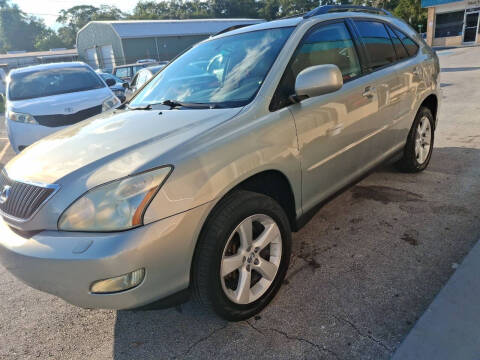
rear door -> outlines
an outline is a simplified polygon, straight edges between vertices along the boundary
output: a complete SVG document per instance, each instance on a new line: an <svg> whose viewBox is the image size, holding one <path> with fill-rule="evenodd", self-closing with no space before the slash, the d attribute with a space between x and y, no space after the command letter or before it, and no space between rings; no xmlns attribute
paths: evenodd
<svg viewBox="0 0 480 360"><path fill-rule="evenodd" d="M384 23L371 19L355 19L354 23L364 47L368 63L368 71L375 79L375 86L377 90L379 111L371 122L371 152L368 156L375 160L387 156L390 152L394 151L397 144L398 135L395 130L395 127L401 119L401 104L406 98L406 89L399 76L397 56L392 40Z"/></svg>
<svg viewBox="0 0 480 360"><path fill-rule="evenodd" d="M367 138L372 126L371 122L379 109L374 80L371 76L363 76L362 68L357 48L350 30L344 20L316 25L308 31L292 58L281 81L272 101L271 110L275 111L287 106L295 118L302 165L302 193L303 207L305 211L347 184L361 172L369 162ZM307 99L300 103L292 104L288 97L294 93L295 79L300 72L308 67L322 64L335 64L340 68L344 81L342 89L333 93Z"/></svg>

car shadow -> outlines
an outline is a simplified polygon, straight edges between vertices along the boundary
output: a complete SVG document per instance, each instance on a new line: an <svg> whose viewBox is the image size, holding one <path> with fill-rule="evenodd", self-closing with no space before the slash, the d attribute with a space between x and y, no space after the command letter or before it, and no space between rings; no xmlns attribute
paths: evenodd
<svg viewBox="0 0 480 360"><path fill-rule="evenodd" d="M115 327L114 358L118 360L152 358L156 359L171 358L184 358L189 352L193 345L218 330L226 326L227 322L207 311L193 300L183 304L170 309L142 311L118 311Z"/></svg>
<svg viewBox="0 0 480 360"><path fill-rule="evenodd" d="M447 147L435 149L430 166L426 172L418 174L402 174L392 164L384 165L325 205L300 232L294 234L291 265L282 289L272 303L258 317L237 323L229 323L210 313L192 301L171 309L150 311L117 311L114 332L113 358L117 360L138 359L227 358L249 359L262 358L278 359L301 358L343 359L352 358L366 358L385 359L389 358L453 272L451 264L459 263L480 237L480 208L475 205L480 193L478 182L480 150L472 148Z"/></svg>

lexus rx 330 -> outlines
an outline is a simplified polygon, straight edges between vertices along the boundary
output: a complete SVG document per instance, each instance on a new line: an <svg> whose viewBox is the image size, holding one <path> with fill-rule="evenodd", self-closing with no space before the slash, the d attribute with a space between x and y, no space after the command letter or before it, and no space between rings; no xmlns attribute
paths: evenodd
<svg viewBox="0 0 480 360"><path fill-rule="evenodd" d="M303 226L317 206L382 162L393 159L401 171L420 172L426 168L431 158L439 104L439 66L437 56L413 29L387 12L324 6L301 17L285 19L242 28L207 39L188 50L147 83L123 108L85 121L54 134L29 147L5 166L0 179L0 259L9 271L28 284L84 308L133 309L153 303L170 304L189 294L224 318L232 320L246 319L262 310L278 292L287 271L291 252L291 233Z"/></svg>

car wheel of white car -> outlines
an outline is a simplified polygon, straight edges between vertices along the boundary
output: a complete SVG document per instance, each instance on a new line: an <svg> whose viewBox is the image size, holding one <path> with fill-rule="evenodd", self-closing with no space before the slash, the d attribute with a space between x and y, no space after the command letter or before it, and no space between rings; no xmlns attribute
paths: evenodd
<svg viewBox="0 0 480 360"><path fill-rule="evenodd" d="M421 107L416 116L408 136L402 159L397 164L399 169L406 172L419 172L424 170L428 165L430 161L434 144L434 118L429 108L425 107Z"/></svg>
<svg viewBox="0 0 480 360"><path fill-rule="evenodd" d="M246 319L258 313L271 301L282 284L288 268L291 250L291 234L289 222L281 206L271 198L261 194L245 191L235 191L220 202L211 213L198 242L193 267L193 289L197 298L225 319L235 321Z"/></svg>

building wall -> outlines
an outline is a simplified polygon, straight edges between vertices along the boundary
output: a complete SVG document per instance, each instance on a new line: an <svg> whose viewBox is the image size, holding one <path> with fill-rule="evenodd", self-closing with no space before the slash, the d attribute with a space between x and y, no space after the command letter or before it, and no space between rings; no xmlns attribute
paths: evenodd
<svg viewBox="0 0 480 360"><path fill-rule="evenodd" d="M469 0L449 2L442 0L438 0L437 5L434 5L436 1L432 0L428 0L428 7L427 34L427 43L434 46L459 46L463 44L463 34L457 36L439 37L435 37L436 17L439 14L461 11L465 11L467 9L480 8L480 0ZM477 43L480 43L480 35L477 38ZM422 1L424 7L427 1ZM480 26L478 32L480 33Z"/></svg>
<svg viewBox="0 0 480 360"><path fill-rule="evenodd" d="M435 9L434 7L430 7L429 9L428 7L427 27L427 36L426 40L428 45L432 46L433 44L434 33L435 23Z"/></svg>
<svg viewBox="0 0 480 360"><path fill-rule="evenodd" d="M198 36L182 36L162 37L140 38L127 38L122 40L125 57L122 59L123 63L133 63L140 59L153 58L160 61L165 60L170 60L191 46L207 38L209 35L202 35Z"/></svg>
<svg viewBox="0 0 480 360"><path fill-rule="evenodd" d="M110 24L94 23L90 23L80 30L77 36L77 47L79 59L88 63L87 54L87 50L90 49L95 48L97 56L99 68L110 68L114 65L123 64L122 60L124 57L121 40L113 29ZM115 64L104 64L101 48L103 46L108 46L108 44L112 46L114 56Z"/></svg>

